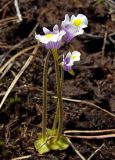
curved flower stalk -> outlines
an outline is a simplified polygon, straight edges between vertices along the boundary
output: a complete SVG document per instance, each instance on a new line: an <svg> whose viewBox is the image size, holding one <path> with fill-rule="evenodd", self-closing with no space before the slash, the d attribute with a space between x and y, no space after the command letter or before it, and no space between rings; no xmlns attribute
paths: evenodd
<svg viewBox="0 0 115 160"><path fill-rule="evenodd" d="M82 14L78 14L77 16L73 15L72 15L70 19L67 13L65 16L64 22L63 20L61 26L61 27L66 33L63 38L64 41L67 42L71 41L75 36L80 35L84 33L84 30L83 29L87 27L88 23L88 20L86 16Z"/></svg>
<svg viewBox="0 0 115 160"><path fill-rule="evenodd" d="M35 37L36 39L45 45L46 49L59 49L61 47L62 43L62 37L67 33L63 30L59 31L58 26L59 25L55 25L53 28L53 32L52 32L48 29L45 27L43 27L43 32L44 30L45 35L39 35L41 34L35 35Z"/></svg>
<svg viewBox="0 0 115 160"><path fill-rule="evenodd" d="M74 72L72 68L74 64L75 63L73 62L80 61L80 57L81 53L77 51L73 51L72 53L70 52L69 51L64 59L64 55L63 57L63 60L61 64L64 70L68 72L73 75L74 73Z"/></svg>

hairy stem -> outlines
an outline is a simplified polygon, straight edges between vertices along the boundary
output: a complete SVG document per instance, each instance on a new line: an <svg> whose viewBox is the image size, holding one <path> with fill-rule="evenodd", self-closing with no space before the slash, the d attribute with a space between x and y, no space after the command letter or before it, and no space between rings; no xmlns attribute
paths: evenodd
<svg viewBox="0 0 115 160"><path fill-rule="evenodd" d="M58 100L57 105L56 114L54 120L52 130L55 131L57 127L59 116L59 102ZM61 91L63 87L64 74L64 71L62 67L61 68L61 83L60 81L61 85Z"/></svg>
<svg viewBox="0 0 115 160"><path fill-rule="evenodd" d="M45 59L44 65L43 76L43 105L42 120L42 137L45 141L46 136L46 132L47 122L47 80L48 66L48 61L50 54L50 50L47 54L47 55Z"/></svg>
<svg viewBox="0 0 115 160"><path fill-rule="evenodd" d="M58 59L55 58L56 56L54 55L58 55L57 52L57 50L53 50L52 52L54 57L55 64L56 79L57 89L58 102L59 106L58 104L59 110L59 121L57 135L56 140L58 141L62 133L63 125L63 110L62 106L63 108L62 95L61 87L60 78L60 72L58 63Z"/></svg>
<svg viewBox="0 0 115 160"><path fill-rule="evenodd" d="M54 118L53 127L52 126L52 131L55 131L56 130L59 118L59 100L57 103L56 114Z"/></svg>

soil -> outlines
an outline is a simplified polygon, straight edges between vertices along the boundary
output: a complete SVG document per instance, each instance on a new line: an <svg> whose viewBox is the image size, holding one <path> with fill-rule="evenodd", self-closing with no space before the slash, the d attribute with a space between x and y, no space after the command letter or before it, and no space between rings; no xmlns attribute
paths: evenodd
<svg viewBox="0 0 115 160"><path fill-rule="evenodd" d="M42 27L48 27L50 30L56 24L60 24L67 12L70 16L73 14L77 15L79 13L85 14L88 18L89 22L88 28L85 29L85 34L77 37L68 44L63 46L60 50L60 54L65 53L69 50L77 50L82 53L81 60L77 65L75 72L75 76L71 76L69 73L65 72L63 90L63 97L67 97L75 99L79 99L96 104L102 108L114 114L115 112L115 14L114 5L108 3L110 1L90 0L21 0L19 2L19 7L24 21L17 23L16 12L13 1L5 0L0 0L0 66L1 66L17 53L22 50L37 43L34 36L33 28L38 33L42 34ZM44 60L47 51L42 45L38 49L37 53L32 62L22 75L10 93L0 111L0 160L10 160L14 158L33 160L79 160L81 159L70 146L66 151L52 151L41 156L34 148L34 142L36 139L38 134L41 130L42 97L42 80ZM68 101L64 101L64 130L94 130L115 129L115 117L91 105L81 103L77 103ZM109 138L95 139L75 138L71 140L74 145L86 159L98 148L103 144L103 147L93 156L93 160L115 160L115 139L111 137ZM1 74L0 83L1 90L0 99L2 100L4 94L7 90L13 80L32 52L31 50L22 55L15 60L5 74ZM49 63L48 88L49 92L48 101L48 127L51 127L54 116L55 108L55 100L51 97L56 94L55 75L53 60L51 56ZM13 18L15 19L9 21L5 18ZM24 158L23 156L29 156ZM110 0L114 3L115 1Z"/></svg>

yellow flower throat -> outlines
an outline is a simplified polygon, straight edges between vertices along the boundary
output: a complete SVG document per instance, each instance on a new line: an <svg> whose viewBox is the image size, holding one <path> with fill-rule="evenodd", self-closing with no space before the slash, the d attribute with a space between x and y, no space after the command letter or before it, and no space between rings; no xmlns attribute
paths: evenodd
<svg viewBox="0 0 115 160"><path fill-rule="evenodd" d="M79 27L83 22L83 20L79 19L75 19L72 21L74 26Z"/></svg>
<svg viewBox="0 0 115 160"><path fill-rule="evenodd" d="M76 55L72 55L72 59L75 60L77 56Z"/></svg>
<svg viewBox="0 0 115 160"><path fill-rule="evenodd" d="M53 37L53 34L46 34L45 37L49 39Z"/></svg>

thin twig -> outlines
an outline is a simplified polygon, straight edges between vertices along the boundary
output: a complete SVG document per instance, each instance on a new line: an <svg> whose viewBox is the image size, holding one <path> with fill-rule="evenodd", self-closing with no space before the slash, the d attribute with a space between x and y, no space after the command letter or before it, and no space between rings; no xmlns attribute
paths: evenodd
<svg viewBox="0 0 115 160"><path fill-rule="evenodd" d="M12 46L12 48L6 53L8 54L15 49L20 47L20 45L21 45L27 41L28 41L28 38L25 38L16 44Z"/></svg>
<svg viewBox="0 0 115 160"><path fill-rule="evenodd" d="M73 138L86 139L104 139L111 138L115 138L115 134L111 134L101 135L87 136L83 135L67 135L65 134L63 135L69 138Z"/></svg>
<svg viewBox="0 0 115 160"><path fill-rule="evenodd" d="M110 112L105 109L103 109L97 105L91 102L90 102L83 100L79 100L67 98L63 97L62 99L65 101L69 101L77 103L89 104L87 105L93 106L101 110L106 113L115 118L115 114L114 114ZM57 98L57 96L52 96L52 98Z"/></svg>
<svg viewBox="0 0 115 160"><path fill-rule="evenodd" d="M30 33L28 37L31 37L35 32L39 24L37 23L34 27Z"/></svg>
<svg viewBox="0 0 115 160"><path fill-rule="evenodd" d="M13 63L10 63L5 69L1 76L0 75L0 79L2 79L10 69L12 67Z"/></svg>
<svg viewBox="0 0 115 160"><path fill-rule="evenodd" d="M71 134L70 133L72 134L73 133L94 133L92 134L99 133L115 133L115 129L108 129L106 130L68 130L64 131L64 134L69 134L67 133Z"/></svg>
<svg viewBox="0 0 115 160"><path fill-rule="evenodd" d="M0 110L1 108L9 94L13 88L15 84L16 84L18 80L21 76L25 70L29 65L33 59L34 55L35 56L38 49L38 46L36 46L32 53L32 55L30 55L26 62L19 72L14 79L8 89L2 100L0 104Z"/></svg>
<svg viewBox="0 0 115 160"><path fill-rule="evenodd" d="M75 149L75 147L72 142L71 142L69 138L66 137L67 140L69 144L75 152L82 160L86 160L86 159L77 149L76 147Z"/></svg>
<svg viewBox="0 0 115 160"><path fill-rule="evenodd" d="M13 47L10 45L8 45L4 43L0 42L0 48L11 49Z"/></svg>
<svg viewBox="0 0 115 160"><path fill-rule="evenodd" d="M13 0L11 0L7 2L0 10L1 13Z"/></svg>
<svg viewBox="0 0 115 160"><path fill-rule="evenodd" d="M10 17L3 19L0 20L0 28L3 24L4 26L4 23L8 23L14 21L18 20L17 19L17 17L15 15L14 17Z"/></svg>
<svg viewBox="0 0 115 160"><path fill-rule="evenodd" d="M107 38L107 32L105 32L103 44L102 51L103 57L105 54L105 50Z"/></svg>
<svg viewBox="0 0 115 160"><path fill-rule="evenodd" d="M14 5L16 9L18 19L17 22L21 22L23 20L22 17L19 7L18 0L14 0Z"/></svg>
<svg viewBox="0 0 115 160"><path fill-rule="evenodd" d="M99 152L102 148L103 146L104 148L104 142L100 147L95 150L94 153L93 152L87 160L90 160L94 157L95 153L96 155L98 151Z"/></svg>
<svg viewBox="0 0 115 160"><path fill-rule="evenodd" d="M112 36L115 36L115 32L111 33L110 33L108 37L109 39L113 44L114 46L115 44L115 39L112 38Z"/></svg>
<svg viewBox="0 0 115 160"><path fill-rule="evenodd" d="M101 35L97 35L92 33L84 33L83 37L94 39L98 39L103 38ZM82 37L81 36L81 38L82 38Z"/></svg>
<svg viewBox="0 0 115 160"><path fill-rule="evenodd" d="M11 159L12 160L21 160L26 159L31 157L31 155L26 155L28 156L24 156Z"/></svg>
<svg viewBox="0 0 115 160"><path fill-rule="evenodd" d="M42 88L40 87L31 86L31 84L29 85L24 86L26 85L21 85L23 86L13 88L11 92L15 92L19 93L22 92L20 93L24 92L22 93L28 92L37 91L38 92L42 92ZM47 91L47 94L51 95L55 95L54 94L52 91ZM0 92L0 97L4 96L6 93L7 92L2 92L1 94Z"/></svg>

